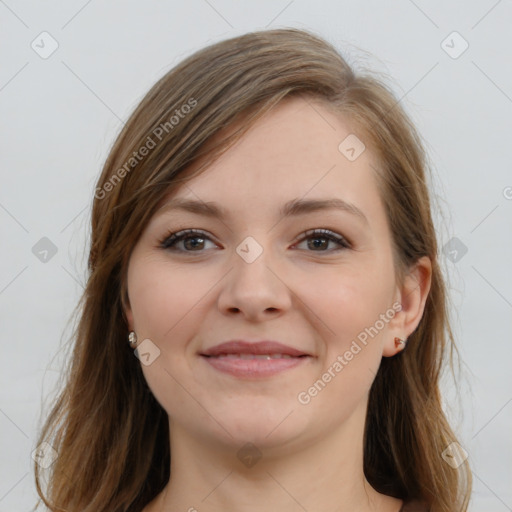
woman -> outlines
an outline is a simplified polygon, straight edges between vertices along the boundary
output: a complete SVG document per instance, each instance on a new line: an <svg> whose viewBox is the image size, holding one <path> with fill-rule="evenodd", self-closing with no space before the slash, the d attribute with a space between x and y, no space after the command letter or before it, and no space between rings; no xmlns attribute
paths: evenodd
<svg viewBox="0 0 512 512"><path fill-rule="evenodd" d="M356 75L332 45L306 30L284 29L251 33L215 44L190 56L156 83L129 119L112 148L95 191L88 278L67 382L42 430L40 440L56 449L45 491L41 485L41 466L35 465L38 493L51 511L119 511L316 510L401 512L411 511L450 512L467 510L471 486L470 469L442 410L439 383L441 369L455 347L448 320L447 299L430 207L425 154L419 136L391 92L375 78Z"/></svg>

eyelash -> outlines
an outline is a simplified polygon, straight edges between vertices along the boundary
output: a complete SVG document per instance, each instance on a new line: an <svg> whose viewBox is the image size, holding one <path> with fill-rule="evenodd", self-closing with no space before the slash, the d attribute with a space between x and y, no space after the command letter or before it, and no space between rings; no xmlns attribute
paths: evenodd
<svg viewBox="0 0 512 512"><path fill-rule="evenodd" d="M212 241L210 237L204 232L200 230L190 229L174 232L169 232L164 238L159 241L159 247L163 249L187 253L201 253L205 251L186 251L176 249L175 246L178 242L191 238L200 238ZM324 238L338 244L339 248L333 250L307 251L309 252L330 253L352 248L350 242L345 238L327 229L313 229L305 232L303 237L295 243L299 243L312 238Z"/></svg>

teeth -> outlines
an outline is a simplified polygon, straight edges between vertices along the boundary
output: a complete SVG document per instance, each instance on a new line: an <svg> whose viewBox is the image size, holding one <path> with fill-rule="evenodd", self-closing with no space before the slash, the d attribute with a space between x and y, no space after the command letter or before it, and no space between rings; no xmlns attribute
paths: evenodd
<svg viewBox="0 0 512 512"><path fill-rule="evenodd" d="M241 354L223 354L216 357L221 357L231 359L247 359L245 360L256 359L268 360L273 359L290 358L294 357L287 354L250 354L245 353Z"/></svg>

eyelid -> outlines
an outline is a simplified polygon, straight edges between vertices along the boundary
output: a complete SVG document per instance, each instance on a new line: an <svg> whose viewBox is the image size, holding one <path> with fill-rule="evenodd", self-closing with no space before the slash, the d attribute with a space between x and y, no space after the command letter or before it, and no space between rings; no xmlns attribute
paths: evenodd
<svg viewBox="0 0 512 512"><path fill-rule="evenodd" d="M158 246L165 249L170 249L170 245L168 245L170 240L178 242L186 238L186 235L190 235L192 237L193 235L198 237L201 236L209 240L214 241L211 235L205 231L198 229L192 228L188 228L177 231L171 231L166 234L163 238L159 240ZM191 251L180 251L183 252L193 252Z"/></svg>
<svg viewBox="0 0 512 512"><path fill-rule="evenodd" d="M312 237L316 235L320 238L320 237L324 237L328 239L336 242L340 244L340 248L337 250L352 248L352 243L344 236L335 232L335 231L325 228L315 228L306 231L300 235L300 237L294 242L294 246L297 243ZM307 251L310 252L323 252L321 251ZM327 253L337 251L324 251Z"/></svg>
<svg viewBox="0 0 512 512"><path fill-rule="evenodd" d="M352 249L353 243L344 236L332 230L325 228L313 228L301 233L293 242L294 246L312 237L317 236L335 242L339 246L335 249L320 251L305 251L315 253L315 252L327 254L342 251L348 249ZM192 253L196 252L199 254L206 251L189 251L177 250L170 243L178 243L186 239L189 234L190 238L197 237L201 237L212 242L217 243L214 238L207 232L200 229L191 228L175 231L171 231L159 241L158 247L168 250L172 250L176 252L187 253Z"/></svg>

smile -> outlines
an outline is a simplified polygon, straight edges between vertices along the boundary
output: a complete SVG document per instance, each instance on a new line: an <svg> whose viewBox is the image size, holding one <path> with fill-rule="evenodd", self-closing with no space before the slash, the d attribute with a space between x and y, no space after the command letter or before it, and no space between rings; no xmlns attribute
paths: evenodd
<svg viewBox="0 0 512 512"><path fill-rule="evenodd" d="M303 356L293 356L286 354L272 353L274 354L253 354L245 353L235 354L229 353L231 354L223 354L216 356L208 356L218 358L239 359L272 359L288 359L296 357L305 357Z"/></svg>
<svg viewBox="0 0 512 512"><path fill-rule="evenodd" d="M303 364L312 357L306 355L296 356L276 353L270 354L251 354L243 353L241 354L223 354L215 356L201 356L204 361L212 368L217 371L239 378L257 378L270 377Z"/></svg>

